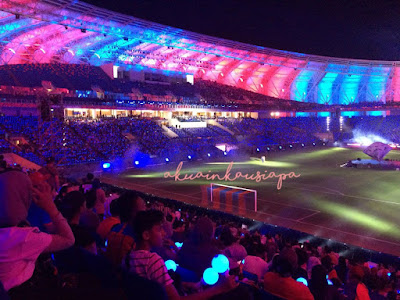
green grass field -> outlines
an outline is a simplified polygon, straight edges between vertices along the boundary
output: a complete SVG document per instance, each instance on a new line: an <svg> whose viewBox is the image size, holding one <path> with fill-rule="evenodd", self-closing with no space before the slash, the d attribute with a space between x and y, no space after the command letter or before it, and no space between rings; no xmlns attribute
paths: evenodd
<svg viewBox="0 0 400 300"><path fill-rule="evenodd" d="M366 169L341 168L340 165L352 158L370 158L358 150L339 148L316 148L300 151L288 151L271 154L263 164L259 158L251 158L247 160L235 160L231 174L238 172L253 174L259 171L275 172L277 174L294 172L301 177L284 180L281 189L277 190L277 178L258 182L242 179L231 182L215 182L258 190L258 215L249 212L249 216L270 223L304 231L316 235L328 237L400 256L400 172ZM132 170L119 175L119 183L158 195L196 204L201 198L201 185L209 185L210 181L199 179L177 182L172 178L164 178L164 172L175 173L177 164L150 167L142 170ZM218 173L222 178L230 161L217 162L184 162L181 172L181 178L184 174L209 173ZM387 158L400 160L400 151L392 151Z"/></svg>

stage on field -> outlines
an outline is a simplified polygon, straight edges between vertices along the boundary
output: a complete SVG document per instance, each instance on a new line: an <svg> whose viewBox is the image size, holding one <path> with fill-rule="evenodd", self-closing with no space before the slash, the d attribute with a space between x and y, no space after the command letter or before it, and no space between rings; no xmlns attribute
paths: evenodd
<svg viewBox="0 0 400 300"><path fill-rule="evenodd" d="M368 158L362 151L342 148L314 148L310 150L296 151L285 151L267 155L264 163L258 158L237 160L227 157L225 161L209 161L183 162L180 179L187 177L193 180L175 181L175 177L165 178L165 173L175 174L178 163L148 167L144 169L133 169L120 174L104 174L103 179L106 182L197 205L229 212L261 221L298 230L312 234L363 247L400 256L400 172L395 170L384 170L345 168L339 167L343 162L359 158ZM271 178L258 182L241 177L233 181L219 181L216 175L212 181L198 175L196 179L193 174L219 174L219 178L223 178L232 160L231 180L238 171L244 174L268 173L273 172L280 174L293 172L301 176L297 178L287 178L282 181L282 187L278 189L278 178ZM257 213L254 209L254 203L250 205L254 198L242 195L239 203L239 196L227 191L219 195L219 203L204 200L204 188L209 188L211 182L253 190L257 190ZM400 153L392 151L386 158L400 160Z"/></svg>

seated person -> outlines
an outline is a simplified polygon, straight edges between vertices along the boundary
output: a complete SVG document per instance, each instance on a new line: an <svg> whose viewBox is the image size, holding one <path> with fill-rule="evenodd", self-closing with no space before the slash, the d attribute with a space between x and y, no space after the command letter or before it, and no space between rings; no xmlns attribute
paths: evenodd
<svg viewBox="0 0 400 300"><path fill-rule="evenodd" d="M165 288L169 300L184 299L208 299L216 295L227 292L236 287L232 277L202 292L184 297L180 297L167 270L164 261L158 254L149 251L154 247L158 247L162 246L164 233L162 227L164 216L162 212L155 210L139 212L136 216L133 223L133 227L136 243L136 249L128 254L124 260L124 267L130 272L158 283Z"/></svg>
<svg viewBox="0 0 400 300"><path fill-rule="evenodd" d="M111 230L115 225L120 224L119 211L118 201L115 198L110 204L110 209L111 217L107 217L102 221L97 229L97 234L103 239L105 239Z"/></svg>
<svg viewBox="0 0 400 300"><path fill-rule="evenodd" d="M297 256L294 250L286 248L281 251L281 253L274 258L272 266L271 271L265 274L264 279L264 290L274 295L285 299L292 300L313 300L314 298L307 286L302 283L295 281L292 277L293 273L297 267Z"/></svg>
<svg viewBox="0 0 400 300"><path fill-rule="evenodd" d="M184 241L183 245L178 254L178 264L182 267L192 271L196 273L199 279L201 278L205 269L208 268L213 257L220 253L220 251L214 243L213 235L214 231L212 222L209 218L205 217L198 219L188 239Z"/></svg>
<svg viewBox="0 0 400 300"><path fill-rule="evenodd" d="M58 251L68 248L74 244L74 237L70 227L65 219L53 203L51 187L46 182L36 182L33 188L32 183L28 176L18 171L10 170L0 173L0 279L6 291L16 287L29 280L33 274L35 267L35 262L40 254ZM26 220L32 199L38 207L42 209L48 214L53 225L54 234L41 233L38 228L29 226Z"/></svg>
<svg viewBox="0 0 400 300"><path fill-rule="evenodd" d="M106 236L107 246L105 256L111 261L113 265L117 267L121 265L122 260L129 251L133 249L135 243L134 242L133 233L131 224L133 219L137 213L146 209L144 201L134 192L128 191L121 196L117 201L120 212L120 218L121 224L116 224Z"/></svg>
<svg viewBox="0 0 400 300"><path fill-rule="evenodd" d="M118 284L111 264L108 260L103 257L97 255L96 239L97 235L92 229L79 224L80 216L85 209L85 204L86 198L81 192L73 191L66 195L60 209L63 214L67 219L71 227L75 237L75 244L71 247L65 250L59 252L54 255L56 265L63 278L74 278L74 280L65 280L70 287L91 289L103 291L102 293L110 292L110 290L106 291L105 289L115 288Z"/></svg>

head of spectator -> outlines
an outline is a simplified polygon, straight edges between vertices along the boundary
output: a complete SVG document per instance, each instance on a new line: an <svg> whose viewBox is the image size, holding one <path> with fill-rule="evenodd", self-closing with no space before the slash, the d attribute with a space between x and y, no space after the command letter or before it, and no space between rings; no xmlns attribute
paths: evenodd
<svg viewBox="0 0 400 300"><path fill-rule="evenodd" d="M324 266L328 273L333 269L333 265L331 257L329 255L325 255L321 260L321 264Z"/></svg>
<svg viewBox="0 0 400 300"><path fill-rule="evenodd" d="M21 223L24 223L28 215L28 211L31 204L32 196L32 183L28 176L21 172L17 171L9 171L0 174L0 227L9 227L21 225Z"/></svg>
<svg viewBox="0 0 400 300"><path fill-rule="evenodd" d="M91 182L93 181L94 177L95 176L91 173L88 173L86 176L86 180L85 181L90 183Z"/></svg>
<svg viewBox="0 0 400 300"><path fill-rule="evenodd" d="M129 192L126 192L117 199L120 211L120 217L121 223L125 223L130 222L133 220L138 212L146 210L146 206L144 200L137 195L137 193L131 191L127 191Z"/></svg>
<svg viewBox="0 0 400 300"><path fill-rule="evenodd" d="M329 255L332 251L330 247L326 245L326 246L323 247L322 252L323 255Z"/></svg>
<svg viewBox="0 0 400 300"><path fill-rule="evenodd" d="M96 236L93 231L87 228L83 227L76 227L72 229L75 237L75 246L78 247L82 248L86 250L95 255L97 255Z"/></svg>
<svg viewBox="0 0 400 300"><path fill-rule="evenodd" d="M296 269L298 263L297 258L296 252L291 248L284 248L279 254L273 258L273 265L271 269L272 272L267 272L264 277L264 289L268 292L276 296L286 299L314 299L309 289L304 284L297 282L292 278L294 270ZM301 295L301 297L297 296Z"/></svg>
<svg viewBox="0 0 400 300"><path fill-rule="evenodd" d="M278 274L282 277L291 277L296 269L298 264L298 261L296 253L293 249L289 248L284 248L280 253L278 257L277 257L275 269Z"/></svg>
<svg viewBox="0 0 400 300"><path fill-rule="evenodd" d="M144 250L149 250L154 247L161 247L163 243L163 239L165 235L165 233L162 225L164 221L164 216L162 212L157 210L150 210L146 211L141 211L137 213L134 219L133 224L133 228L135 239L137 244L137 248Z"/></svg>
<svg viewBox="0 0 400 300"><path fill-rule="evenodd" d="M99 228L100 220L97 214L92 211L92 210L87 209L81 213L79 221L79 225L80 225L89 229L94 232L97 231L98 226Z"/></svg>
<svg viewBox="0 0 400 300"><path fill-rule="evenodd" d="M359 266L354 266L350 268L348 274L348 278L349 282L354 283L358 283L362 282L363 279L365 274L363 268Z"/></svg>
<svg viewBox="0 0 400 300"><path fill-rule="evenodd" d="M315 256L310 256L308 260L307 265L308 278L311 278L311 275L313 267L317 265L321 265L321 262L319 258Z"/></svg>
<svg viewBox="0 0 400 300"><path fill-rule="evenodd" d="M228 226L223 226L221 233L219 237L219 241L223 244L224 247L227 247L231 245L236 242L236 238L233 236L232 232Z"/></svg>
<svg viewBox="0 0 400 300"><path fill-rule="evenodd" d="M80 216L82 212L86 209L86 199L84 195L80 192L76 191L72 191L65 196L60 206L60 211L70 224L75 224L75 225L79 224Z"/></svg>
<svg viewBox="0 0 400 300"><path fill-rule="evenodd" d="M210 219L206 217L201 217L203 218L198 219L193 229L190 239L195 245L202 245L211 243L211 242L213 238L213 234L214 230L213 225Z"/></svg>
<svg viewBox="0 0 400 300"><path fill-rule="evenodd" d="M110 206L110 213L112 217L119 217L120 213L119 202L118 203L117 199L113 199L115 200L111 201Z"/></svg>

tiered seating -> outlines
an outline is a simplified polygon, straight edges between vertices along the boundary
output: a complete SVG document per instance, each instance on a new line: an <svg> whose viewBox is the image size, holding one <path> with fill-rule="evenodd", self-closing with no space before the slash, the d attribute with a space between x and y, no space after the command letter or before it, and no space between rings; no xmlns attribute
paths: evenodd
<svg viewBox="0 0 400 300"><path fill-rule="evenodd" d="M23 65L6 65L0 66L0 84L5 85L27 87L42 87L42 81L50 81L56 88L65 88L73 90L86 90L91 91L93 86L98 86L104 90L112 90L111 79L103 72L101 68L87 65L59 64L25 64Z"/></svg>
<svg viewBox="0 0 400 300"><path fill-rule="evenodd" d="M400 117L395 115L394 116L380 117L370 116L358 117L354 117L350 118L345 121L347 125L354 129L358 130L365 134L374 134L396 143L400 142Z"/></svg>
<svg viewBox="0 0 400 300"><path fill-rule="evenodd" d="M23 65L6 65L0 66L0 86L9 87L0 93L12 96L19 95L29 95L33 96L37 93L34 88L42 87L42 81L51 82L55 88L66 89L61 91L68 97L89 98L97 99L97 94L93 91L93 87L98 87L105 92L103 100L98 101L99 105L112 101L128 100L155 101L206 106L219 105L241 105L245 108L252 104L264 107L268 106L272 109L282 110L300 108L306 109L316 107L322 107L322 105L313 103L305 103L274 98L235 87L223 85L214 82L197 80L194 85L187 83L158 83L140 82L118 79L112 79L99 67L80 64L25 64Z"/></svg>

